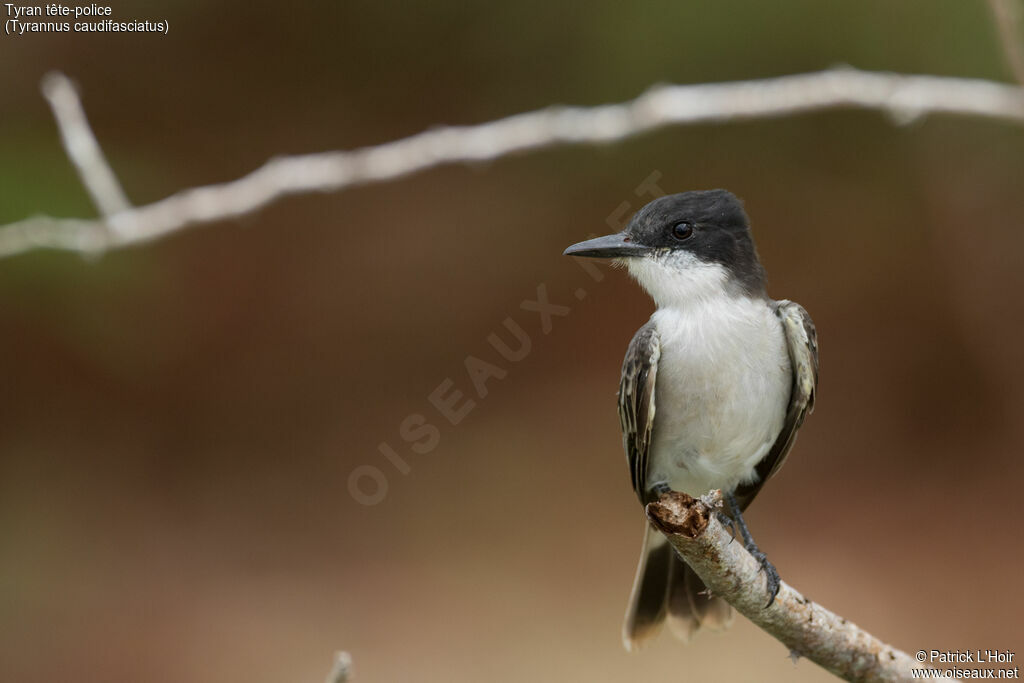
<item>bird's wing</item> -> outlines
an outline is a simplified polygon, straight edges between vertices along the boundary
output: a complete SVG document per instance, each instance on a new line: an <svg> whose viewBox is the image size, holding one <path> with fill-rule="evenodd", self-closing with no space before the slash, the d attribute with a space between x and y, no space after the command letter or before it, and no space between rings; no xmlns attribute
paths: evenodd
<svg viewBox="0 0 1024 683"><path fill-rule="evenodd" d="M781 467L796 438L796 434L807 414L813 410L818 374L818 349L816 331L810 316L800 305L783 299L777 303L776 311L783 328L792 369L793 380L790 398L782 430L768 453L756 466L757 479L749 484L740 485L734 493L742 509L746 508L766 481Z"/></svg>
<svg viewBox="0 0 1024 683"><path fill-rule="evenodd" d="M618 396L618 406L624 445L633 488L640 500L645 504L646 473L655 413L655 383L660 352L660 341L658 333L653 324L649 322L640 328L631 341L624 359Z"/></svg>

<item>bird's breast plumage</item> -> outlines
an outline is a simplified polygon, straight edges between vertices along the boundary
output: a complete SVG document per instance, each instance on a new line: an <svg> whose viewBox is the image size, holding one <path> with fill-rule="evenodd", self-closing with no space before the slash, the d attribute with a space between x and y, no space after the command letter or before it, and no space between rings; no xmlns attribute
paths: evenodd
<svg viewBox="0 0 1024 683"><path fill-rule="evenodd" d="M661 347L655 401L656 408L647 481L648 487L660 482L695 496L714 488L730 490L755 478L754 467L766 455L782 429L792 383L792 372L782 324L767 301L759 297L725 296L693 302L689 307L660 307L651 318L659 334Z"/></svg>

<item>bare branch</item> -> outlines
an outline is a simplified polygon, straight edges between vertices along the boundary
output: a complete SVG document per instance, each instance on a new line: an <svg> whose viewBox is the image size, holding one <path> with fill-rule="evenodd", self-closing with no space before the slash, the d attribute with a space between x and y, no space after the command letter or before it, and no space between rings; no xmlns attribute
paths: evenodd
<svg viewBox="0 0 1024 683"><path fill-rule="evenodd" d="M714 491L699 501L683 493L669 492L647 507L648 517L715 595L722 597L755 624L788 647L792 655L805 657L847 681L888 682L912 680L911 669L925 666L903 652L884 643L854 624L807 599L783 581L772 606L766 608L769 597L759 564L740 543L735 541L714 513L722 507L721 491Z"/></svg>
<svg viewBox="0 0 1024 683"><path fill-rule="evenodd" d="M352 658L350 654L344 651L338 651L335 655L335 661L333 666L324 683L347 683L351 680Z"/></svg>
<svg viewBox="0 0 1024 683"><path fill-rule="evenodd" d="M394 179L442 164L490 160L515 153L557 145L613 142L667 125L722 122L791 115L810 111L842 107L873 109L891 114L900 124L933 113L963 114L1024 123L1024 88L982 80L869 72L845 68L760 80L713 84L658 86L630 102L592 107L553 107L474 126L441 127L374 147L275 158L247 175L230 182L185 190L152 204L112 214L106 221L36 217L0 228L0 258L42 247L88 252L141 243L193 225L238 217L256 210L281 197L300 193L333 191L361 184Z"/></svg>
<svg viewBox="0 0 1024 683"><path fill-rule="evenodd" d="M80 178L101 215L107 217L131 208L128 200L106 160L90 127L74 85L66 75L52 71L44 77L42 83L42 93L49 103L55 117L64 147Z"/></svg>
<svg viewBox="0 0 1024 683"><path fill-rule="evenodd" d="M1017 81L1024 86L1024 0L988 0L989 7L994 19L1000 43L1005 59Z"/></svg>

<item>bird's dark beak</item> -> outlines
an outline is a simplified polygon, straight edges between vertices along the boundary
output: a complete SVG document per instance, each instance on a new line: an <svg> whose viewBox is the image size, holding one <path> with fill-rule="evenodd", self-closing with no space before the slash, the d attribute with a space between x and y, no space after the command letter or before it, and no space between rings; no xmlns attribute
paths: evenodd
<svg viewBox="0 0 1024 683"><path fill-rule="evenodd" d="M649 252L651 248L631 242L629 237L625 232L596 238L575 244L567 248L563 253L565 255L600 258L617 258L642 256Z"/></svg>

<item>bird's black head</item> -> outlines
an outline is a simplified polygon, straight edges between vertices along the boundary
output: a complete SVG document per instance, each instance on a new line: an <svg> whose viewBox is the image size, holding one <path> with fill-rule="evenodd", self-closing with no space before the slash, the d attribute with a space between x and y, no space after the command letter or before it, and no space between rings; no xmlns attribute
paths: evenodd
<svg viewBox="0 0 1024 683"><path fill-rule="evenodd" d="M716 265L725 276L725 284L752 296L764 295L765 278L750 231L749 222L740 200L727 190L693 191L661 197L642 207L633 217L623 232L578 243L565 250L565 255L621 259L649 290L653 292L640 272L656 264L658 269L666 271L666 277L671 277L674 271L702 269Z"/></svg>

